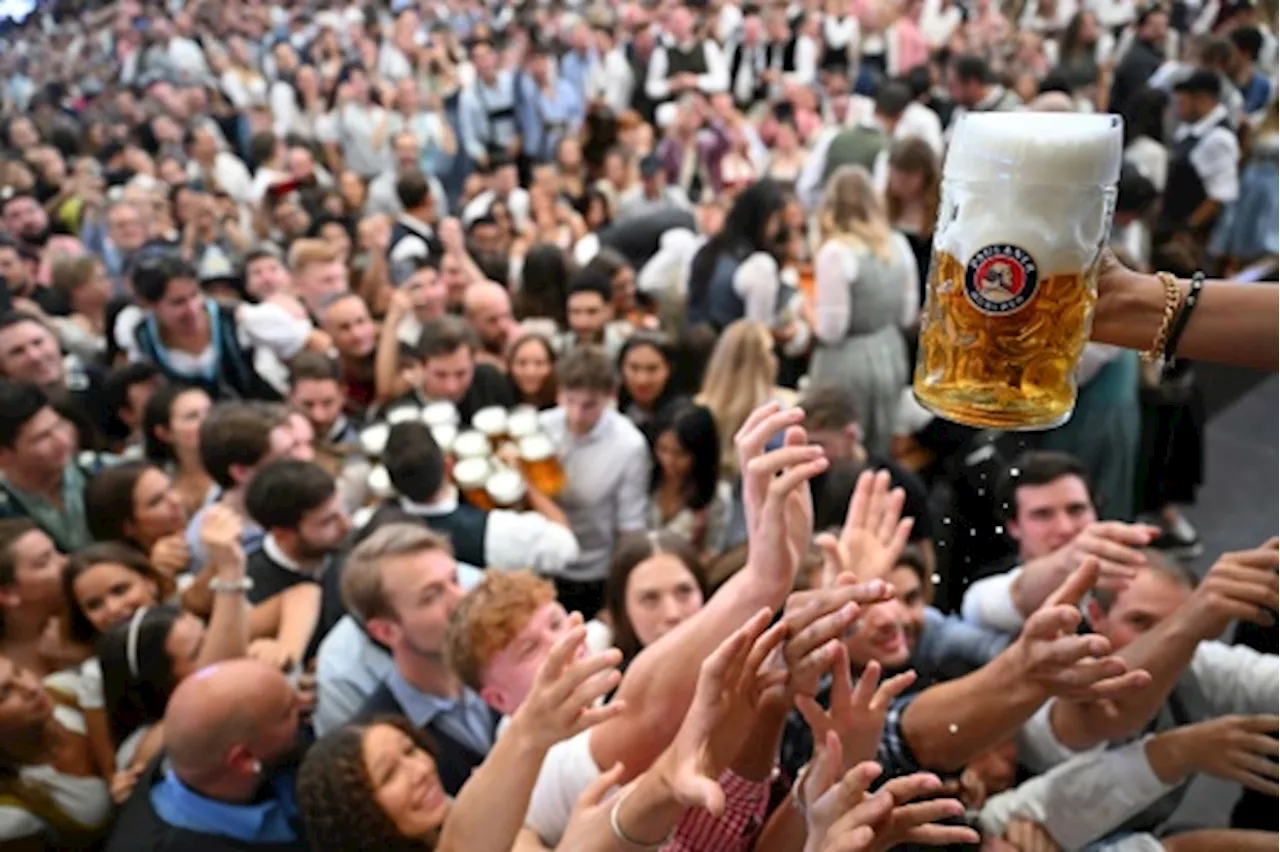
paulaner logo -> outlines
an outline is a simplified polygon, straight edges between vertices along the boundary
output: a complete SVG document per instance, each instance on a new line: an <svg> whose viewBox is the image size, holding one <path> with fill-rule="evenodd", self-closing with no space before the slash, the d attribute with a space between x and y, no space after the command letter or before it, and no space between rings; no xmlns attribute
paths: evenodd
<svg viewBox="0 0 1280 852"><path fill-rule="evenodd" d="M971 257L965 270L965 289L968 299L975 308L988 315L1008 315L1025 307L1034 298L1038 283L1038 271L1035 261L1024 249L1008 244L996 244L982 248Z"/></svg>

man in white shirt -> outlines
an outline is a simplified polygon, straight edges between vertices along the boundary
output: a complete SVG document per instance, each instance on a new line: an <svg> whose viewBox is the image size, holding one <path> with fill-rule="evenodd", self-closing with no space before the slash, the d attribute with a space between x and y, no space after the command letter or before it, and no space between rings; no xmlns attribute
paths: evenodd
<svg viewBox="0 0 1280 852"><path fill-rule="evenodd" d="M687 92L698 91L708 95L727 90L729 85L727 64L720 48L713 40L697 40L693 31L694 20L691 11L683 5L677 5L667 18L667 32L653 52L646 71L645 91L649 98L658 103L669 101Z"/></svg>
<svg viewBox="0 0 1280 852"><path fill-rule="evenodd" d="M557 499L580 545L581 555L556 578L559 597L567 609L580 611L586 616L594 615L603 605L604 585L618 534L645 531L651 463L649 446L640 431L613 407L618 383L613 363L598 347L573 348L562 360L558 369L560 406L542 415L543 428L559 449L567 485Z"/></svg>
<svg viewBox="0 0 1280 852"><path fill-rule="evenodd" d="M1159 531L1151 526L1099 521L1085 467L1071 455L1055 452L1028 452L1016 459L999 488L1006 508L1005 531L1019 546L1011 565L997 566L966 590L962 610L966 619L1016 634L1024 619L1040 607L1045 598L1088 557L1101 561L1103 586L1114 588L1121 586L1146 559L1138 549L1149 545Z"/></svg>

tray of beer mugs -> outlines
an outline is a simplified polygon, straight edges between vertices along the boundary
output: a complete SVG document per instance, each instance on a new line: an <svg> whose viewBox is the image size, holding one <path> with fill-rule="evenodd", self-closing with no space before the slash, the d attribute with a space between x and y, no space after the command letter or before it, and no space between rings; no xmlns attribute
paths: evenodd
<svg viewBox="0 0 1280 852"><path fill-rule="evenodd" d="M412 403L394 404L385 411L382 419L364 428L359 434L359 443L364 454L372 459L381 459L392 427L400 423L420 420L428 426L443 452L449 454L454 439L458 432L459 416L456 406L448 402L433 402L422 406Z"/></svg>
<svg viewBox="0 0 1280 852"><path fill-rule="evenodd" d="M485 510L522 508L527 494L527 485L520 471L509 467L496 458L472 458L459 459L453 466L453 478L463 499L472 505Z"/></svg>

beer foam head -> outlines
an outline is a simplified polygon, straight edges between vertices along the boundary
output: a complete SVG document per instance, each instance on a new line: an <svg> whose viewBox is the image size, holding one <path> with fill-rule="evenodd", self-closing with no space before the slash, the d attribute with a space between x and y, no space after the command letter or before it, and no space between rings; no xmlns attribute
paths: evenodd
<svg viewBox="0 0 1280 852"><path fill-rule="evenodd" d="M1077 273L1090 266L1107 238L1122 155L1122 124L1117 116L1022 112L963 115L948 152L944 168L944 200L935 234L935 248L966 264L977 254L998 246L1013 247L1025 253L1041 274Z"/></svg>
<svg viewBox="0 0 1280 852"><path fill-rule="evenodd" d="M1025 183L1080 186L1114 184L1118 180L1123 156L1122 119L1114 115L1024 111L1017 112L969 113L961 117L947 152L943 178L972 181L1014 180Z"/></svg>

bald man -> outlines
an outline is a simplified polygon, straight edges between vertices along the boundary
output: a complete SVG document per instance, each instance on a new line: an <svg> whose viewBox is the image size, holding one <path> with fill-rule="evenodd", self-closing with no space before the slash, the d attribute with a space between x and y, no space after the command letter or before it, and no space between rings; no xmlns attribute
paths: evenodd
<svg viewBox="0 0 1280 852"><path fill-rule="evenodd" d="M243 659L220 663L195 673L179 685L168 702L163 723L166 762L147 769L121 814L106 852L160 852L198 850L213 852L250 849L304 851L294 796L292 768L284 766L294 754L299 732L299 703L293 688L280 672L262 663Z"/></svg>
<svg viewBox="0 0 1280 852"><path fill-rule="evenodd" d="M485 359L505 370L505 356L507 347L513 340L517 326L514 316L510 297L506 289L499 284L488 280L472 283L467 289L464 298L464 314L467 321L475 330L479 338Z"/></svg>

